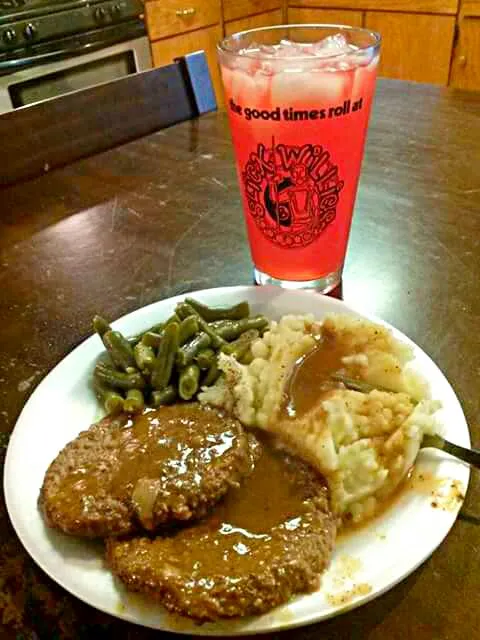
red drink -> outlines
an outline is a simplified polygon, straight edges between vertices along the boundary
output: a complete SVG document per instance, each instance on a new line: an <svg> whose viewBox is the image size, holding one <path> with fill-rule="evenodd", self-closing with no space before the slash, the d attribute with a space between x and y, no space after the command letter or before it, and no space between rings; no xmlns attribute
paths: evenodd
<svg viewBox="0 0 480 640"><path fill-rule="evenodd" d="M343 27L297 26L255 30L238 34L224 41L219 50L221 68L251 251L258 283L272 282L286 286L314 286L324 291L331 289L340 281L351 222L370 110L373 98L378 60L379 37L368 31ZM291 40L282 40L286 33Z"/></svg>

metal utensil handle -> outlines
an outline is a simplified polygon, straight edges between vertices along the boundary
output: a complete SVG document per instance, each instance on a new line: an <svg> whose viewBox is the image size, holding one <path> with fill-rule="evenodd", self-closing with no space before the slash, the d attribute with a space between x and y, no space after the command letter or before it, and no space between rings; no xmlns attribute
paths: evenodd
<svg viewBox="0 0 480 640"><path fill-rule="evenodd" d="M476 449L469 449L455 444L448 441L444 441L443 450L448 453L458 458L475 467L480 469L480 450Z"/></svg>

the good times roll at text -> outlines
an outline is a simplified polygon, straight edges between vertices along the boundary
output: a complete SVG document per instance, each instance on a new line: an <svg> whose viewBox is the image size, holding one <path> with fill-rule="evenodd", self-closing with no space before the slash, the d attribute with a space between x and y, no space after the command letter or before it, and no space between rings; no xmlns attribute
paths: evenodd
<svg viewBox="0 0 480 640"><path fill-rule="evenodd" d="M230 110L246 120L295 121L322 120L341 117L361 110L363 106L363 97L355 101L349 99L345 100L339 105L317 109L295 109L291 107L282 108L278 106L272 110L264 109L259 109L241 106L230 99L229 104Z"/></svg>

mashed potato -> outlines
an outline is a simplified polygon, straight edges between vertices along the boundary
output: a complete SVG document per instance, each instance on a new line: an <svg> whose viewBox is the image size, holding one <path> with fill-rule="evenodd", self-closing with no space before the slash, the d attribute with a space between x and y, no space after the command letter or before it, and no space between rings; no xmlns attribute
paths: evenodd
<svg viewBox="0 0 480 640"><path fill-rule="evenodd" d="M204 390L200 396L201 401L226 408L248 426L254 426L276 434L286 446L311 463L326 477L330 487L333 507L343 521L359 522L374 514L383 500L394 491L414 463L423 435L435 433L437 429L434 414L440 404L429 399L427 383L408 365L413 356L410 347L395 339L388 329L365 320L346 315L328 315L322 323L315 322L312 316L285 316L278 322L272 322L269 331L252 345L253 361L247 366L239 364L234 358L221 354L219 365L224 374L215 386ZM284 408L284 399L288 381L295 363L314 348L321 338L332 338L342 344L345 352L341 360L341 372L347 376L361 379L382 389L363 393L342 387L319 392L318 400L310 410L300 417L288 416Z"/></svg>

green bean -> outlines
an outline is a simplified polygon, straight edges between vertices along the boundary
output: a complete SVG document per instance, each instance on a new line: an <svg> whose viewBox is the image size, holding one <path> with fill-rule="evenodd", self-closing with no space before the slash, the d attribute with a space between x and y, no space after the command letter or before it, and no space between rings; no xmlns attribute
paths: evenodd
<svg viewBox="0 0 480 640"><path fill-rule="evenodd" d="M107 414L118 414L124 410L124 399L120 393L109 388L98 380L94 378L93 386L97 396L103 403Z"/></svg>
<svg viewBox="0 0 480 640"><path fill-rule="evenodd" d="M250 329L242 334L234 341L223 346L222 351L229 355L234 356L238 361L250 350L252 342L260 336L259 331L255 329Z"/></svg>
<svg viewBox="0 0 480 640"><path fill-rule="evenodd" d="M176 308L176 312L182 319L194 315L197 319L200 330L207 334L210 338L212 346L217 349L221 347L225 342L225 341L198 313L193 307L186 303L179 303Z"/></svg>
<svg viewBox="0 0 480 640"><path fill-rule="evenodd" d="M249 365L253 360L254 359L251 350L247 350L247 352L238 358L238 360L241 364L245 365Z"/></svg>
<svg viewBox="0 0 480 640"><path fill-rule="evenodd" d="M101 362L98 362L95 368L94 374L98 380L107 386L116 389L121 389L125 390L134 389L142 389L146 386L146 382L140 372L128 373L120 372L108 366Z"/></svg>
<svg viewBox="0 0 480 640"><path fill-rule="evenodd" d="M122 396L112 390L105 395L103 400L105 409L109 415L114 415L120 413L124 411L124 400Z"/></svg>
<svg viewBox="0 0 480 640"><path fill-rule="evenodd" d="M224 340L229 341L234 340L240 336L245 330L243 325L243 321L222 321L215 326L215 330ZM242 322L240 326L239 322Z"/></svg>
<svg viewBox="0 0 480 640"><path fill-rule="evenodd" d="M145 345L153 349L157 349L159 346L162 338L160 333L156 333L150 330L143 334L141 338L141 342Z"/></svg>
<svg viewBox="0 0 480 640"><path fill-rule="evenodd" d="M269 322L264 316L259 315L251 318L246 318L236 321L224 321L221 323L215 323L214 329L219 336L226 340L230 341L235 339L248 330L257 329L261 335L268 326Z"/></svg>
<svg viewBox="0 0 480 640"><path fill-rule="evenodd" d="M142 342L138 342L134 348L134 353L135 359L137 366L140 370L147 370L151 371L155 362L155 354L153 348L147 345Z"/></svg>
<svg viewBox="0 0 480 640"><path fill-rule="evenodd" d="M206 374L202 382L202 386L210 386L214 384L219 377L221 373L219 369L216 360L209 369Z"/></svg>
<svg viewBox="0 0 480 640"><path fill-rule="evenodd" d="M375 390L390 393L398 393L394 390L380 385L374 385L364 380L346 376L336 371L329 376L334 380L343 383L347 388L367 394ZM410 399L413 404L417 404L417 402L414 398L410 397Z"/></svg>
<svg viewBox="0 0 480 640"><path fill-rule="evenodd" d="M98 315L95 315L93 319L93 328L96 333L101 337L107 332L111 330L109 323L105 319Z"/></svg>
<svg viewBox="0 0 480 640"><path fill-rule="evenodd" d="M198 352L195 358L198 365L201 370L208 370L214 362L216 362L217 355L215 351L209 347Z"/></svg>
<svg viewBox="0 0 480 640"><path fill-rule="evenodd" d="M156 360L152 371L151 382L154 389L158 390L162 390L168 385L174 365L175 359L179 344L179 324L174 321L166 325L162 333L162 339L160 343Z"/></svg>
<svg viewBox="0 0 480 640"><path fill-rule="evenodd" d="M183 345L199 331L198 319L194 316L189 316L181 321L179 329L179 344Z"/></svg>
<svg viewBox="0 0 480 640"><path fill-rule="evenodd" d="M258 329L252 328L254 329L248 329L245 331L235 340L224 346L227 351L232 347L235 347L236 345L245 343L249 343L256 339L261 335Z"/></svg>
<svg viewBox="0 0 480 640"><path fill-rule="evenodd" d="M367 394L376 389L379 388L363 380L349 377L345 376L340 373L333 373L330 377L336 381L343 383L347 388Z"/></svg>
<svg viewBox="0 0 480 640"><path fill-rule="evenodd" d="M233 321L229 320L219 320L215 321L209 322L209 324L214 330L218 330L226 325L228 325Z"/></svg>
<svg viewBox="0 0 480 640"><path fill-rule="evenodd" d="M175 323L180 324L181 318L174 312L165 322L162 328L163 329L168 325L172 323Z"/></svg>
<svg viewBox="0 0 480 640"><path fill-rule="evenodd" d="M196 335L194 338L178 349L176 356L176 364L178 368L183 368L190 364L198 353L210 346L211 340L209 336L203 332Z"/></svg>
<svg viewBox="0 0 480 640"><path fill-rule="evenodd" d="M197 393L200 374L200 368L195 364L190 364L181 371L179 378L179 383L178 388L180 397L185 400L189 400Z"/></svg>
<svg viewBox="0 0 480 640"><path fill-rule="evenodd" d="M237 320L248 317L250 313L250 310L248 302L241 302L231 307L225 308L213 308L205 305L197 300L188 297L184 300L188 304L205 320L209 322L226 319L233 320Z"/></svg>
<svg viewBox="0 0 480 640"><path fill-rule="evenodd" d="M143 336L147 333L151 333L160 334L167 325L173 322L180 323L180 318L174 313L164 322L157 323L157 324L150 327L147 331L143 332Z"/></svg>
<svg viewBox="0 0 480 640"><path fill-rule="evenodd" d="M127 391L126 399L124 403L124 409L126 413L139 413L143 411L145 405L143 393L138 389L131 389Z"/></svg>
<svg viewBox="0 0 480 640"><path fill-rule="evenodd" d="M102 340L115 365L119 368L126 372L131 368L136 369L136 364L132 347L120 332L110 330L103 334Z"/></svg>
<svg viewBox="0 0 480 640"><path fill-rule="evenodd" d="M152 391L151 398L152 406L157 407L174 403L177 398L177 391L173 385L169 385L162 390L156 390Z"/></svg>
<svg viewBox="0 0 480 640"><path fill-rule="evenodd" d="M198 313L189 305L183 302L176 304L175 312L181 321L190 316L198 316Z"/></svg>

